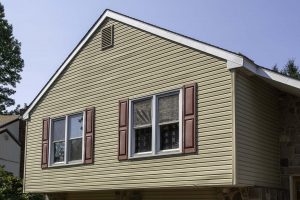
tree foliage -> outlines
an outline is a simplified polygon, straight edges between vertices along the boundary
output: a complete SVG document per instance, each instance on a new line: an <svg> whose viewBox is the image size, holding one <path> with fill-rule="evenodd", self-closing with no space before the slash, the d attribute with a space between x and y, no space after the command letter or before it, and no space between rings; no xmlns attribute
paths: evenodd
<svg viewBox="0 0 300 200"><path fill-rule="evenodd" d="M19 83L21 79L20 73L22 72L24 66L24 62L21 56L21 43L14 37L12 33L14 28L8 22L5 18L4 7L0 2L0 114L4 113L7 107L14 105L15 101L10 96L14 94L15 92L16 83Z"/></svg>
<svg viewBox="0 0 300 200"><path fill-rule="evenodd" d="M293 59L289 59L286 65L280 70L278 69L277 65L273 66L273 70L284 75L289 76L293 78L298 79L300 80L300 70L299 65L298 67L295 63L295 60Z"/></svg>
<svg viewBox="0 0 300 200"><path fill-rule="evenodd" d="M19 103L13 110L8 111L4 111L3 114L8 115L21 115L23 111L27 109L27 107L28 107L26 103L25 102L22 108L21 107Z"/></svg>
<svg viewBox="0 0 300 200"><path fill-rule="evenodd" d="M22 180L12 175L13 174L6 171L5 171L3 166L0 166L0 200L41 200L43 199L43 195L39 194L26 194L22 193L23 188L22 184Z"/></svg>

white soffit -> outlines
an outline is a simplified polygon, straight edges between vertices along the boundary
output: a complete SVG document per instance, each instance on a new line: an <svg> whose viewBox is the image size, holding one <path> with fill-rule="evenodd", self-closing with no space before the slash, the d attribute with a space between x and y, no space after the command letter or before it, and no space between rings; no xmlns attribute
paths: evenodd
<svg viewBox="0 0 300 200"><path fill-rule="evenodd" d="M261 68L258 71L258 75L264 78L268 83L282 91L288 93L292 94L296 96L300 97L300 80L298 80L282 75L267 69Z"/></svg>
<svg viewBox="0 0 300 200"><path fill-rule="evenodd" d="M299 90L299 94L300 92L300 80L295 79L281 74L273 71L269 69L264 68L256 65L251 61L245 58L244 59L243 67L255 74L261 77L275 81L282 84L294 87L294 88Z"/></svg>

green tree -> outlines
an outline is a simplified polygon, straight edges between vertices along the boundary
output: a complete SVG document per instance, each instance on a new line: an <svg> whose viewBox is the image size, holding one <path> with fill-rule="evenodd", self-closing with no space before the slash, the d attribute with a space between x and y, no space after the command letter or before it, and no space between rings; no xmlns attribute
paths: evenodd
<svg viewBox="0 0 300 200"><path fill-rule="evenodd" d="M22 199L22 184L20 180L12 175L11 173L5 171L3 167L1 165L0 170L0 200L17 200Z"/></svg>
<svg viewBox="0 0 300 200"><path fill-rule="evenodd" d="M25 102L23 107L22 109L19 103L13 110L9 111L4 111L3 114L8 115L19 115L23 114L22 112L28 108L26 107L28 107L26 103Z"/></svg>
<svg viewBox="0 0 300 200"><path fill-rule="evenodd" d="M0 114L3 114L7 107L14 105L15 101L10 96L14 94L15 92L16 83L19 83L21 79L20 73L22 72L24 66L24 62L21 56L21 43L16 39L14 37L12 33L14 28L8 22L5 18L4 7L0 2Z"/></svg>
<svg viewBox="0 0 300 200"><path fill-rule="evenodd" d="M284 75L289 76L293 78L298 79L300 80L300 70L299 65L298 67L295 63L295 60L293 59L289 59L286 65L280 70L278 69L277 65L274 65L272 69L274 71L280 73Z"/></svg>
<svg viewBox="0 0 300 200"><path fill-rule="evenodd" d="M12 175L13 174L6 171L5 171L3 166L0 166L0 200L41 200L43 199L43 195L39 194L26 194L22 193L22 180Z"/></svg>
<svg viewBox="0 0 300 200"><path fill-rule="evenodd" d="M277 66L277 64L273 66L272 70L276 72L279 72L279 70Z"/></svg>
<svg viewBox="0 0 300 200"><path fill-rule="evenodd" d="M299 67L295 64L295 60L294 59L290 59L281 71L282 74L289 76L293 78L300 79L300 72Z"/></svg>

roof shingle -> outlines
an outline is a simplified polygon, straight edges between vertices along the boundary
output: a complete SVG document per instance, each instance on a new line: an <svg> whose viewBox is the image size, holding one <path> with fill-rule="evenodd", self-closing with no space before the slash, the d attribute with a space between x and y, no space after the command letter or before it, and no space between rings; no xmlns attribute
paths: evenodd
<svg viewBox="0 0 300 200"><path fill-rule="evenodd" d="M2 125L10 122L20 117L17 115L0 115L0 126L2 126Z"/></svg>

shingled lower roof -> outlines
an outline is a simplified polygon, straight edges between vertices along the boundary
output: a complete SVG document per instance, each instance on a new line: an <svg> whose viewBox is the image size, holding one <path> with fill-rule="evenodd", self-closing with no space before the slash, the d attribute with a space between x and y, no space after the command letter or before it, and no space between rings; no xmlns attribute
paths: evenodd
<svg viewBox="0 0 300 200"><path fill-rule="evenodd" d="M0 127L13 121L19 118L19 116L17 115L0 115Z"/></svg>

